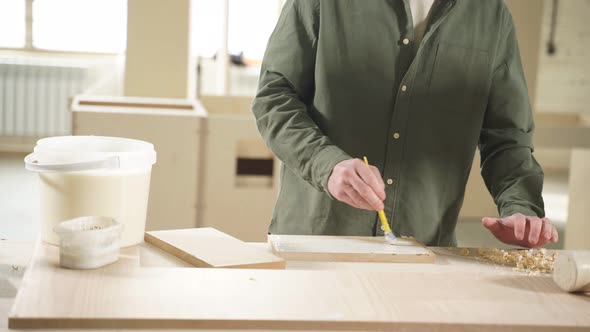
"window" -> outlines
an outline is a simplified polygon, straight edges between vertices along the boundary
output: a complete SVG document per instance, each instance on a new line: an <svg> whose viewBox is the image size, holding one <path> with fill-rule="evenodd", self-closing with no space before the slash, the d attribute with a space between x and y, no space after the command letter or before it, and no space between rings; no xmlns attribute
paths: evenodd
<svg viewBox="0 0 590 332"><path fill-rule="evenodd" d="M20 48L25 46L26 29L25 14L25 0L0 0L0 47Z"/></svg>
<svg viewBox="0 0 590 332"><path fill-rule="evenodd" d="M267 42L277 22L283 2L278 0L229 0L228 50L230 54L236 54L244 53L244 57L248 59L259 60L263 57ZM221 46L223 17L223 0L193 0L192 7L192 50L193 54L207 57L211 57L217 53Z"/></svg>
<svg viewBox="0 0 590 332"><path fill-rule="evenodd" d="M193 55L197 55L205 57L212 57L217 53L221 46L222 34L222 26L223 4L223 0L193 0L191 6L191 12L192 38L191 43Z"/></svg>
<svg viewBox="0 0 590 332"><path fill-rule="evenodd" d="M127 0L0 0L0 47L19 48L23 47L49 50L109 53L124 53L126 48ZM243 52L245 58L252 60L261 60L269 37L275 27L284 0L229 0L228 50L232 54L239 54ZM213 57L220 49L222 38L223 6L224 0L192 0L192 54L208 57ZM27 22L27 16L32 20Z"/></svg>
<svg viewBox="0 0 590 332"><path fill-rule="evenodd" d="M229 11L228 50L230 54L239 54L243 52L246 59L261 60L264 54L268 40L277 22L280 11L280 2L276 0L251 0L247 1L241 0L230 0Z"/></svg>
<svg viewBox="0 0 590 332"><path fill-rule="evenodd" d="M52 50L115 53L125 52L126 44L127 0L34 0L33 5L33 24L32 32L33 38L32 45L36 48Z"/></svg>

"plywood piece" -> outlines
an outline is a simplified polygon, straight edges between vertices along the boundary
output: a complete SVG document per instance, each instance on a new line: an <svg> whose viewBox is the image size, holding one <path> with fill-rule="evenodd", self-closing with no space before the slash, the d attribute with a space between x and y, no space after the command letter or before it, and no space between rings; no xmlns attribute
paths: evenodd
<svg viewBox="0 0 590 332"><path fill-rule="evenodd" d="M255 248L229 235L212 228L195 228L191 229L186 229L162 231L154 231L145 233L145 241L195 266L201 267L230 268L273 269L284 269L286 264L285 260L267 252Z"/></svg>
<svg viewBox="0 0 590 332"><path fill-rule="evenodd" d="M435 254L421 243L412 238L398 238L396 244L388 244L383 237L360 237L326 236L288 235L269 235L268 240L272 246L273 252L286 260L301 261L335 261L358 262L407 262L426 263L435 261Z"/></svg>
<svg viewBox="0 0 590 332"><path fill-rule="evenodd" d="M200 194L199 227L213 227L244 241L255 242L265 242L279 187L280 161L273 157L273 175L255 183L237 174L237 158L251 156L262 157L265 145L256 127L256 123L250 111L251 98L239 97L203 97L202 101L209 115L207 119L205 133L203 140L203 154L207 157L202 159L202 166ZM235 221L238 215L239 222ZM271 152L267 151L266 157Z"/></svg>
<svg viewBox="0 0 590 332"><path fill-rule="evenodd" d="M170 329L174 328L338 330L463 331L565 331L590 329L590 297L567 294L556 286L549 275L534 276L512 273L428 273L412 271L383 272L351 271L312 271L170 268L141 268L122 260L116 264L95 270L81 271L59 269L57 247L41 244L27 271L9 317L9 327L14 328L151 328Z"/></svg>
<svg viewBox="0 0 590 332"><path fill-rule="evenodd" d="M194 98L196 74L194 62L195 58L191 54L191 0L178 0L167 3L157 0L127 0L127 43L125 53L124 92L125 96L147 96L181 98Z"/></svg>
<svg viewBox="0 0 590 332"><path fill-rule="evenodd" d="M249 96L231 96L209 95L200 95L200 101L210 114L221 115L243 115L252 117L251 108L253 98Z"/></svg>
<svg viewBox="0 0 590 332"><path fill-rule="evenodd" d="M590 250L590 224L588 220L590 213L590 175L590 149L572 149L571 166L569 174L569 196L568 217L565 232L559 236L565 235L564 249L583 249Z"/></svg>

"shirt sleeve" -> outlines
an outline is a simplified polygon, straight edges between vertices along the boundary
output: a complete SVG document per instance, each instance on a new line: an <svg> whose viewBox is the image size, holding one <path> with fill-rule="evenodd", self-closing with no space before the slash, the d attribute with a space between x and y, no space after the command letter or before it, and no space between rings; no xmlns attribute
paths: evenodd
<svg viewBox="0 0 590 332"><path fill-rule="evenodd" d="M318 190L328 193L327 182L334 166L339 162L352 158L331 142L309 115L308 108L312 103L314 92L314 76L317 39L319 1L288 1L284 6L276 27L270 38L263 60L258 90L252 106L258 129L268 146L287 168L306 181Z"/></svg>
<svg viewBox="0 0 590 332"><path fill-rule="evenodd" d="M510 13L505 9L504 22L494 62L494 69L488 102L479 141L479 147L481 155L481 173L488 189L497 205L499 213L503 217L518 213L533 216L544 217L544 207L543 200L541 195L544 175L542 169L533 156L533 143L534 123L514 27Z"/></svg>

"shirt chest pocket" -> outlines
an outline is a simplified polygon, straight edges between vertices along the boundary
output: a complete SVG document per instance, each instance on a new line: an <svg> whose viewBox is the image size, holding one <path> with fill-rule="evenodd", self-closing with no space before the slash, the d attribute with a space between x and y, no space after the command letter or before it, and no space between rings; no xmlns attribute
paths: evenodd
<svg viewBox="0 0 590 332"><path fill-rule="evenodd" d="M440 43L437 48L435 59L429 86L429 96L433 106L440 109L461 112L483 112L485 109L485 101L489 87L489 70L488 52L484 50L468 48L444 43Z"/></svg>

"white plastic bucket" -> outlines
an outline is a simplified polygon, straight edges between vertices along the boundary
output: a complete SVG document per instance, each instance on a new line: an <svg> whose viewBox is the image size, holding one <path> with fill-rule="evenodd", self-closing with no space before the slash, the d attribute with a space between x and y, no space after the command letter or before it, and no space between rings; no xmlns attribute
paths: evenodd
<svg viewBox="0 0 590 332"><path fill-rule="evenodd" d="M39 173L40 181L40 202L41 236L44 241L58 246L60 238L52 231L60 222L84 216L98 216L111 217L124 226L121 236L121 246L126 247L142 242L144 236L152 165L156 162L156 153L151 143L125 138L94 136L63 136L40 139L32 153L25 157L25 168Z"/></svg>

